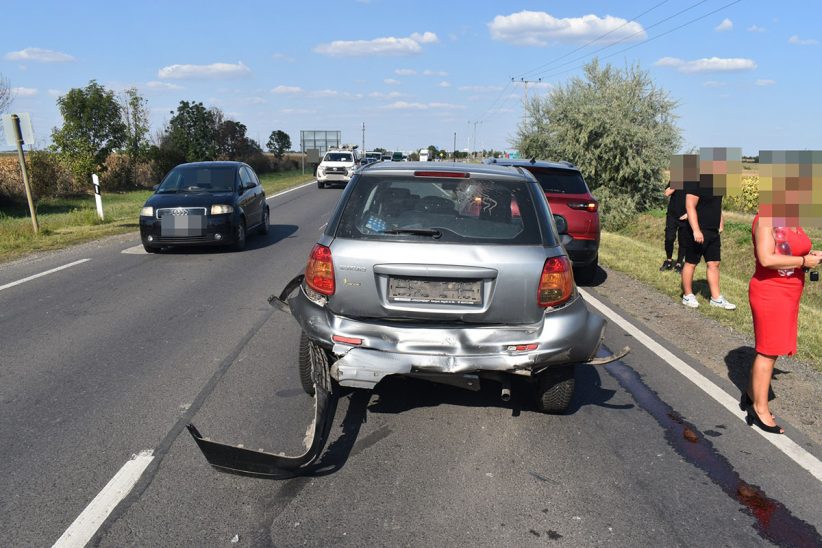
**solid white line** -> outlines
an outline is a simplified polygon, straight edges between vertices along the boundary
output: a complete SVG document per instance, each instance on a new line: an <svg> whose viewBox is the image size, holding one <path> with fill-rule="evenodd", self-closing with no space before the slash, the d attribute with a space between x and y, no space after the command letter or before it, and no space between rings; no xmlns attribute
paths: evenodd
<svg viewBox="0 0 822 548"><path fill-rule="evenodd" d="M86 258L51 269L10 283L0 286L0 291L13 287L38 278L64 269L86 262L92 259Z"/></svg>
<svg viewBox="0 0 822 548"><path fill-rule="evenodd" d="M605 316L618 325L646 347L657 355L734 415L741 418L737 399L731 396L700 373L673 354L668 350L586 291L580 288L579 290L586 302L590 304ZM812 474L817 480L822 481L822 462L784 434L780 435L768 434L756 427L754 430L800 466Z"/></svg>
<svg viewBox="0 0 822 548"><path fill-rule="evenodd" d="M128 494L140 478L142 474L154 458L152 450L145 450L133 456L117 473L74 521L53 546L61 548L68 547L82 547L86 545L112 511Z"/></svg>
<svg viewBox="0 0 822 548"><path fill-rule="evenodd" d="M280 192L272 195L266 198L267 201L271 199L302 188L309 186L316 183L316 180L313 180L306 183Z"/></svg>

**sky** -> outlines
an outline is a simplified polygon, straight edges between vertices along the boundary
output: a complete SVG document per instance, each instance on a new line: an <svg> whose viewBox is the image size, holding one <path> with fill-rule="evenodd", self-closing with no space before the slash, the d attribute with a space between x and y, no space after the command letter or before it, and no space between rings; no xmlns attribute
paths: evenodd
<svg viewBox="0 0 822 548"><path fill-rule="evenodd" d="M523 95L542 95L582 74L581 67L595 57L621 68L637 64L679 104L675 111L683 138L682 152L697 147L741 147L747 156L762 150L820 149L822 110L822 3L814 1L719 0L565 1L441 1L349 0L288 2L134 1L12 1L4 6L4 27L0 37L0 72L10 83L16 96L10 112L30 112L38 148L49 145L51 130L63 124L55 101L70 88L84 87L92 79L118 93L132 85L147 99L153 133L161 129L181 100L199 101L248 126L248 135L265 145L272 130L284 130L298 149L300 130L340 130L345 143L362 144L364 123L366 147L410 151L431 145L452 150L456 133L457 148L509 150L522 117Z"/></svg>

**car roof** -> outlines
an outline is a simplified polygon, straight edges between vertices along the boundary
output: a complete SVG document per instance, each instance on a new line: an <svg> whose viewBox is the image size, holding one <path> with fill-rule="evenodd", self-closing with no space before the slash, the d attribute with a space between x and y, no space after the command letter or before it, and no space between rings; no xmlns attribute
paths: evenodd
<svg viewBox="0 0 822 548"><path fill-rule="evenodd" d="M378 173L391 174L412 175L414 171L469 173L473 175L499 176L524 179L535 181L530 173L523 172L519 166L511 166L487 164L450 163L440 162L433 164L428 162L381 162L369 164L361 168L360 172L370 174Z"/></svg>
<svg viewBox="0 0 822 548"><path fill-rule="evenodd" d="M175 167L197 167L201 168L212 167L236 167L248 165L242 162L230 161L203 161L201 162L195 162L180 164Z"/></svg>
<svg viewBox="0 0 822 548"><path fill-rule="evenodd" d="M527 169L529 167L536 167L579 171L575 165L569 162L564 161L554 162L542 160L530 160L514 159L494 158L492 159L486 159L484 163L493 165L514 166L522 167Z"/></svg>

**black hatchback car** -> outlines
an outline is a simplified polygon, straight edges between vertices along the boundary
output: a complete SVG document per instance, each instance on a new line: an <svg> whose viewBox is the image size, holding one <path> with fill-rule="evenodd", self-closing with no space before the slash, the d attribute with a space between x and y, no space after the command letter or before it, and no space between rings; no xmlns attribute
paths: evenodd
<svg viewBox="0 0 822 548"><path fill-rule="evenodd" d="M270 214L263 189L256 174L251 167L244 163L219 161L190 163L178 165L169 172L141 210L139 220L142 243L147 252L153 253L164 247L175 245L230 245L239 250L245 248L246 236L250 231L257 230L264 234L268 232Z"/></svg>

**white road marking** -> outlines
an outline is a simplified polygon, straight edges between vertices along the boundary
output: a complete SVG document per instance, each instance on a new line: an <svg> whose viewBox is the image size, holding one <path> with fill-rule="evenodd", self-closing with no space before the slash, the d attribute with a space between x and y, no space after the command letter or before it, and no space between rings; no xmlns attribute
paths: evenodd
<svg viewBox="0 0 822 548"><path fill-rule="evenodd" d="M293 191L309 186L316 183L316 179L306 183L280 192L272 195L266 198L267 201L275 197L280 196Z"/></svg>
<svg viewBox="0 0 822 548"><path fill-rule="evenodd" d="M138 244L138 245L131 247L125 249L120 252L124 254L145 255L149 254L145 250L142 244Z"/></svg>
<svg viewBox="0 0 822 548"><path fill-rule="evenodd" d="M10 283L0 286L0 291L13 287L49 274L63 270L71 267L80 264L90 261L92 259L86 258L51 269Z"/></svg>
<svg viewBox="0 0 822 548"><path fill-rule="evenodd" d="M741 418L737 399L731 396L704 376L672 353L582 288L578 288L586 302L623 329L646 347L657 355L711 397L735 416ZM800 466L812 474L817 480L822 481L822 462L784 434L780 435L768 434L758 428L753 429Z"/></svg>
<svg viewBox="0 0 822 548"><path fill-rule="evenodd" d="M152 450L144 450L132 457L117 473L74 521L53 546L58 548L71 547L82 547L86 545L112 511L129 493L154 458Z"/></svg>

